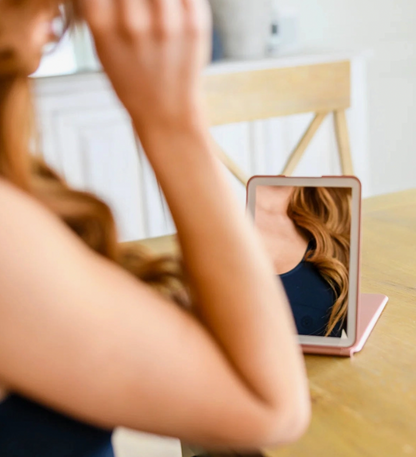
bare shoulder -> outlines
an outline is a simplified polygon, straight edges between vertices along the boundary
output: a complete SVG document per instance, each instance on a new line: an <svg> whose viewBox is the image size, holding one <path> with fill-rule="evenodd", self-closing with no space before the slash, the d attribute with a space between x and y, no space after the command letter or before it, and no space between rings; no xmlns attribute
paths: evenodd
<svg viewBox="0 0 416 457"><path fill-rule="evenodd" d="M36 294L39 300L43 301L45 296L53 291L51 284L56 284L64 272L66 277L78 277L82 271L90 273L94 271L94 265L99 257L95 252L91 250L51 211L34 197L26 193L4 179L0 179L0 287L2 294L0 301L0 310L14 309L18 301L22 308L22 312L34 303ZM33 290L29 295L28 290Z"/></svg>
<svg viewBox="0 0 416 457"><path fill-rule="evenodd" d="M4 205L16 203L21 204L26 204L30 205L35 206L39 205L34 198L29 195L2 177L0 177L0 202ZM3 209L0 207L0 211Z"/></svg>
<svg viewBox="0 0 416 457"><path fill-rule="evenodd" d="M57 218L40 202L33 196L25 192L3 178L0 177L0 210L1 218L5 220L15 220L21 218L27 219L37 215L42 218L46 218L57 221Z"/></svg>
<svg viewBox="0 0 416 457"><path fill-rule="evenodd" d="M81 242L66 226L61 220L33 196L26 193L4 179L0 177L0 245L2 253L0 260L5 257L6 252L4 251L7 247L19 250L31 246L38 250L47 245L52 246L57 243L69 244L82 250L87 251Z"/></svg>

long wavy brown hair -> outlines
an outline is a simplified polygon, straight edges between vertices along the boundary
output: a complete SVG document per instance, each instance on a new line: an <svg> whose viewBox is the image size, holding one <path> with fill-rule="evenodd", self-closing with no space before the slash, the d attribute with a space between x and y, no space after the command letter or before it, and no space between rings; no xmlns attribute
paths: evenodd
<svg viewBox="0 0 416 457"><path fill-rule="evenodd" d="M314 241L314 249L308 252L305 260L314 265L333 290L336 297L336 301L331 310L326 331L326 337L339 325L344 323L347 316L348 307L349 273L351 226L351 189L345 188L303 187L294 190L289 203L288 215L305 236L305 237Z"/></svg>
<svg viewBox="0 0 416 457"><path fill-rule="evenodd" d="M99 254L118 264L139 279L152 286L165 295L185 307L189 306L188 292L182 262L172 256L156 257L144 249L123 246L118 243L115 220L108 205L90 193L74 190L54 171L41 159L36 143L37 132L32 97L31 81L27 75L11 72L7 66L7 62L3 62L5 70L2 70L2 58L0 54L0 176L22 190L34 197L56 214L87 246ZM72 1L65 5L65 29L69 28L75 17ZM2 57L11 58L7 55Z"/></svg>

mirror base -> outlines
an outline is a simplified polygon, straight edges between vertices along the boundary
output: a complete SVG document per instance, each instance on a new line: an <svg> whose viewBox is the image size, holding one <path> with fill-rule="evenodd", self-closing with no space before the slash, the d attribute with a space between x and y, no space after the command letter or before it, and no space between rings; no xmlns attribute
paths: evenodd
<svg viewBox="0 0 416 457"><path fill-rule="evenodd" d="M380 294L360 294L360 299L357 310L357 336L356 341L353 346L344 348L335 347L313 346L304 345L302 347L304 354L329 355L351 357L356 353L362 350L384 309L388 301L388 297Z"/></svg>
<svg viewBox="0 0 416 457"><path fill-rule="evenodd" d="M380 294L360 294L360 302L358 308L358 315L357 338L356 344L351 349L351 355L362 350L371 333L380 317L388 302L388 297Z"/></svg>

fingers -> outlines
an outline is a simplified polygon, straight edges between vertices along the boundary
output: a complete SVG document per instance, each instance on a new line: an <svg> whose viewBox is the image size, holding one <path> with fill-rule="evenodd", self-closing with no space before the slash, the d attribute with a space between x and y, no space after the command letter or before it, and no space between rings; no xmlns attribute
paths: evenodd
<svg viewBox="0 0 416 457"><path fill-rule="evenodd" d="M181 9L180 0L148 0L151 5L152 19L152 30L156 39L168 39L171 37L178 36L182 29L183 23L183 15Z"/></svg>
<svg viewBox="0 0 416 457"><path fill-rule="evenodd" d="M147 31L151 28L153 20L152 8L150 7L151 0L112 0L113 2L118 3L117 20L118 20L117 27L119 31L128 36L140 35Z"/></svg>
<svg viewBox="0 0 416 457"><path fill-rule="evenodd" d="M82 18L86 21L93 32L98 32L111 29L113 25L116 13L115 6L115 2L112 0L77 0L77 6Z"/></svg>
<svg viewBox="0 0 416 457"><path fill-rule="evenodd" d="M82 17L86 20L95 37L104 36L110 32L118 31L125 35L139 35L152 29L159 37L166 38L182 31L185 26L185 31L198 34L209 32L211 25L210 9L207 0L77 0Z"/></svg>
<svg viewBox="0 0 416 457"><path fill-rule="evenodd" d="M212 20L211 15L211 10L207 0L182 0L182 4L185 12L186 22L189 29L194 32L207 33L211 31Z"/></svg>
<svg viewBox="0 0 416 457"><path fill-rule="evenodd" d="M151 0L78 0L78 7L82 17L87 23L93 33L95 38L102 39L109 37L114 33L121 33L123 35L133 35L149 29L151 23L152 17L151 9L149 4Z"/></svg>

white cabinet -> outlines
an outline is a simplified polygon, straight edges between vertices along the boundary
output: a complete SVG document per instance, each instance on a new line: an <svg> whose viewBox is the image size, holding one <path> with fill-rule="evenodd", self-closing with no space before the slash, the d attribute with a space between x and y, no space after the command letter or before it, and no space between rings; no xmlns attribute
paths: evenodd
<svg viewBox="0 0 416 457"><path fill-rule="evenodd" d="M55 168L75 187L93 192L109 203L115 214L121 240L131 240L162 235L174 232L173 223L153 173L136 139L127 114L115 96L105 76L101 72L57 77L35 79L35 88L44 157ZM286 160L312 118L312 113L275 119L212 128L212 134L220 145L248 175L280 173ZM354 166L363 183L364 195L370 195L367 141L367 125L365 60L360 57L349 58L352 63L352 107L348 112ZM311 176L340 174L335 136L331 117L328 117L314 139L296 171L296 175ZM271 62L274 66L302 65L302 55L292 59L277 59ZM319 63L331 60L346 60L344 56L306 56L304 61L310 64L312 60ZM234 178L229 176L243 206L245 201L245 190ZM242 69L249 69L259 63L235 63ZM168 160L175 160L173 151ZM231 67L229 63L224 70Z"/></svg>
<svg viewBox="0 0 416 457"><path fill-rule="evenodd" d="M147 230L144 217L144 206L142 185L143 179L142 167L137 150L137 143L131 127L129 117L113 94L109 85L101 74L91 74L42 79L36 82L37 100L37 107L39 115L42 149L46 161L61 173L72 186L95 193L112 207L115 214L121 238L125 240L147 237Z"/></svg>

